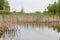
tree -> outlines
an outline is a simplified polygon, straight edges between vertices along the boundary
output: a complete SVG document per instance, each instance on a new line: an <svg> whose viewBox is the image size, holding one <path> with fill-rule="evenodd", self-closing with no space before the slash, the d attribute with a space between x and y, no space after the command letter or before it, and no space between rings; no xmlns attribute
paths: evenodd
<svg viewBox="0 0 60 40"><path fill-rule="evenodd" d="M3 10L3 5L4 7L5 0L0 0L0 10Z"/></svg>
<svg viewBox="0 0 60 40"><path fill-rule="evenodd" d="M4 10L10 10L10 7L8 1L5 1L4 8Z"/></svg>
<svg viewBox="0 0 60 40"><path fill-rule="evenodd" d="M21 14L24 13L24 9L22 8L20 12Z"/></svg>
<svg viewBox="0 0 60 40"><path fill-rule="evenodd" d="M58 0L57 8L57 12L60 13L60 0Z"/></svg>
<svg viewBox="0 0 60 40"><path fill-rule="evenodd" d="M0 0L0 10L10 10L9 4L7 0Z"/></svg>
<svg viewBox="0 0 60 40"><path fill-rule="evenodd" d="M57 5L55 1L54 4L49 4L48 8L47 6L48 12L49 12L53 15L55 15L57 10Z"/></svg>

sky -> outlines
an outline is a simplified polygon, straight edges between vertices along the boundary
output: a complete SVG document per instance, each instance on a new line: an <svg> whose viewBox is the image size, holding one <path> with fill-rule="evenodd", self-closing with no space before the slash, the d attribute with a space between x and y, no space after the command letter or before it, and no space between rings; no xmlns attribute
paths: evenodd
<svg viewBox="0 0 60 40"><path fill-rule="evenodd" d="M24 12L31 13L32 12L39 11L43 12L46 8L47 10L47 6L50 4L53 4L54 2L54 1L58 2L58 0L8 0L8 3L9 1L11 11L21 11L22 7L24 10Z"/></svg>

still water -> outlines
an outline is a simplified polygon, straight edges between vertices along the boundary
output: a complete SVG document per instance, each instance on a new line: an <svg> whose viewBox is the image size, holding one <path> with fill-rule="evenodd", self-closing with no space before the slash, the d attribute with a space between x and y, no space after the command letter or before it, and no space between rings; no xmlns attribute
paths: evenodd
<svg viewBox="0 0 60 40"><path fill-rule="evenodd" d="M42 25L38 25L26 24L20 24L22 25L18 25L16 26L17 30L13 31L6 32L1 36L0 40L60 40L60 26L52 26Z"/></svg>

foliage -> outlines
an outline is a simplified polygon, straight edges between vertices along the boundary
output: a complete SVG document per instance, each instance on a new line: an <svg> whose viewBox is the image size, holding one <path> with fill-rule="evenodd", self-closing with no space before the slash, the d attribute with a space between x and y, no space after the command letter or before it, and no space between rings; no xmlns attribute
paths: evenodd
<svg viewBox="0 0 60 40"><path fill-rule="evenodd" d="M5 14L10 14L10 9L9 4L7 0L0 0L0 14L4 15Z"/></svg>
<svg viewBox="0 0 60 40"><path fill-rule="evenodd" d="M2 10L5 2L5 0L0 0L0 10Z"/></svg>
<svg viewBox="0 0 60 40"><path fill-rule="evenodd" d="M24 10L23 7L19 13L22 14L24 13Z"/></svg>
<svg viewBox="0 0 60 40"><path fill-rule="evenodd" d="M10 10L9 4L7 0L0 0L0 10Z"/></svg>
<svg viewBox="0 0 60 40"><path fill-rule="evenodd" d="M54 2L54 4L49 4L48 8L47 6L48 12L49 13L51 13L51 15L59 15L60 13L60 0L58 0L58 3Z"/></svg>
<svg viewBox="0 0 60 40"><path fill-rule="evenodd" d="M0 14L5 15L11 14L11 12L7 10L0 10Z"/></svg>
<svg viewBox="0 0 60 40"><path fill-rule="evenodd" d="M4 8L5 6L4 10L10 10L10 7L8 1L5 1Z"/></svg>
<svg viewBox="0 0 60 40"><path fill-rule="evenodd" d="M47 11L53 14L51 15L55 15L57 10L57 6L55 5L57 5L55 1L53 5L50 4L47 8L49 10Z"/></svg>

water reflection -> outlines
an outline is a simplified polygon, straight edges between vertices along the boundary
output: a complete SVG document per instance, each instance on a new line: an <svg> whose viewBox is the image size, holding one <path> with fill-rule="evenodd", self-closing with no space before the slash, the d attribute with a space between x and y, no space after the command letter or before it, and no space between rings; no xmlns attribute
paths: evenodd
<svg viewBox="0 0 60 40"><path fill-rule="evenodd" d="M58 26L52 26L53 28L53 30L57 30L58 33L60 33L60 26L56 25Z"/></svg>
<svg viewBox="0 0 60 40"><path fill-rule="evenodd" d="M60 40L60 33L59 35L60 31L60 26L50 26L46 25L34 24L21 24L17 26L16 27L14 27L18 29L14 31L15 30L6 32L1 36L0 40Z"/></svg>
<svg viewBox="0 0 60 40"><path fill-rule="evenodd" d="M3 40L12 40L15 35L15 32L6 32L3 36Z"/></svg>
<svg viewBox="0 0 60 40"><path fill-rule="evenodd" d="M3 34L0 30L0 39Z"/></svg>

